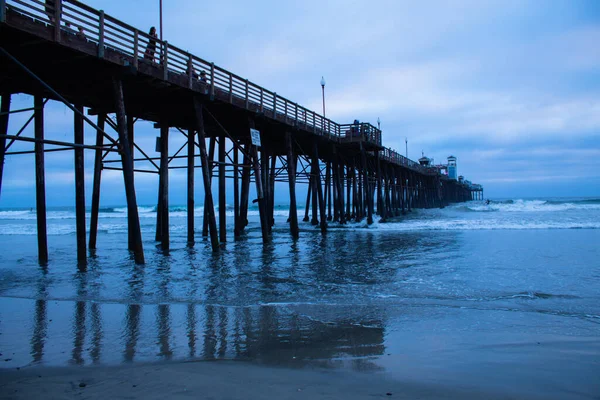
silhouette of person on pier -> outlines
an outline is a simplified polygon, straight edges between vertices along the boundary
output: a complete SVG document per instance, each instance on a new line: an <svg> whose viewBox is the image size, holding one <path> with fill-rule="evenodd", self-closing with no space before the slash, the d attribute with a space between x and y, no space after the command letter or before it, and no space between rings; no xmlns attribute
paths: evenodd
<svg viewBox="0 0 600 400"><path fill-rule="evenodd" d="M149 38L147 47L146 48L144 56L144 59L150 60L150 61L154 62L154 58L156 50L156 42L157 36L156 29L153 25L149 31L150 38Z"/></svg>

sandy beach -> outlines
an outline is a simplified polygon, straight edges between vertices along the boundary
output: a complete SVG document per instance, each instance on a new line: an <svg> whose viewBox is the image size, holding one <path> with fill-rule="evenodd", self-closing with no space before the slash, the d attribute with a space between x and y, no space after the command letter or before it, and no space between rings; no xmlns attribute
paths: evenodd
<svg viewBox="0 0 600 400"><path fill-rule="evenodd" d="M360 373L343 370L274 368L242 362L188 362L136 365L112 367L78 367L44 368L37 367L1 372L0 377L1 398L8 399L182 399L190 398L200 399L370 399L383 398L406 399L509 399L513 398L544 399L550 397L529 393L520 396L504 392L488 391L474 387L473 382L464 385L446 386L433 381L427 383L398 380L383 372Z"/></svg>

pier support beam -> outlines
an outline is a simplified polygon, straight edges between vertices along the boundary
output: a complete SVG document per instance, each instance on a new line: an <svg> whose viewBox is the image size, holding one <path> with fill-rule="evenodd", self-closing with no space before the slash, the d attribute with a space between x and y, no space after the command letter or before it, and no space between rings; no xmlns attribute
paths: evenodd
<svg viewBox="0 0 600 400"><path fill-rule="evenodd" d="M250 179L251 173L251 168L250 164L251 162L249 154L249 145L246 144L244 147L244 152L243 163L244 167L242 171L241 197L240 202L239 228L240 234L244 230L248 223L247 217L248 213L249 199Z"/></svg>
<svg viewBox="0 0 600 400"><path fill-rule="evenodd" d="M216 140L213 136L210 140L208 154L208 161L207 159L208 164L210 181L212 186L212 182L214 163L214 156L216 144ZM209 221L208 210L205 206L203 214L203 225L202 234L204 237L208 236L209 226ZM206 198L207 195L205 194L204 204L206 204L207 199Z"/></svg>
<svg viewBox="0 0 600 400"><path fill-rule="evenodd" d="M170 246L169 208L169 195L168 191L169 185L169 178L168 165L169 161L168 157L169 125L163 122L160 127L160 159L159 182L161 198L159 205L160 231L161 247L164 251L168 251Z"/></svg>
<svg viewBox="0 0 600 400"><path fill-rule="evenodd" d="M85 205L84 161L84 150L81 146L74 149L75 157L74 156L75 165L75 194L76 216L77 260L80 268L84 267L87 259L86 238ZM84 131L83 106L79 105L75 105L76 113L74 113L74 143L77 145L84 145Z"/></svg>
<svg viewBox="0 0 600 400"><path fill-rule="evenodd" d="M93 185L91 209L90 229L89 240L89 249L96 249L99 212L100 198L101 173L102 171L102 158L103 134L106 118L106 113L101 113L98 115L97 124L98 128L96 132L96 144L94 166Z"/></svg>
<svg viewBox="0 0 600 400"><path fill-rule="evenodd" d="M240 225L240 205L239 182L239 150L236 143L232 148L233 156L233 185L234 207L234 237L239 237L241 232Z"/></svg>
<svg viewBox="0 0 600 400"><path fill-rule="evenodd" d="M1 97L0 114L0 135L4 135L4 136L8 134L8 128L9 118L11 99L11 93L2 93ZM6 137L0 137L0 195L1 193L2 183L6 149Z"/></svg>
<svg viewBox="0 0 600 400"><path fill-rule="evenodd" d="M218 141L218 159L219 163L218 168L219 196L219 238L221 243L225 243L227 239L226 224L226 195L225 166L226 152L225 147L226 138L224 134L221 134Z"/></svg>
<svg viewBox="0 0 600 400"><path fill-rule="evenodd" d="M35 114L34 115L35 146L36 203L37 232L38 252L38 256L39 264L43 266L47 265L48 261L47 231L46 210L45 179L44 146L44 102L42 96L35 96L34 101Z"/></svg>
<svg viewBox="0 0 600 400"><path fill-rule="evenodd" d="M195 130L190 128L188 132L187 153L187 242L188 246L193 246L195 241L194 233L195 227L194 209L195 207L194 183L195 159Z"/></svg>
<svg viewBox="0 0 600 400"><path fill-rule="evenodd" d="M320 214L320 226L322 233L326 233L327 229L327 225L325 203L323 195L323 191L321 183L321 177L319 165L318 148L318 143L315 141L313 145L313 170L315 171L314 180L315 193L314 194L318 199L318 203Z"/></svg>
<svg viewBox="0 0 600 400"><path fill-rule="evenodd" d="M133 249L135 262L139 264L145 263L137 203L136 195L134 186L132 154L131 154L127 128L124 100L122 84L121 80L113 79L113 87L115 98L116 112L121 154L122 165L128 213L132 218L133 226L129 227L133 230Z"/></svg>
<svg viewBox="0 0 600 400"><path fill-rule="evenodd" d="M206 147L204 127L203 108L203 104L196 98L194 98L194 107L198 136L198 141L200 149L200 153L203 178L203 183L205 194L205 198L204 209L206 210L205 217L208 221L208 226L210 233L212 247L213 251L219 251L219 244L218 235L215 217L213 199L211 189L211 178L210 167Z"/></svg>
<svg viewBox="0 0 600 400"><path fill-rule="evenodd" d="M291 132L286 132L285 137L287 153L287 166L290 200L290 229L291 235L295 238L299 237L298 219L297 215L296 194L296 169L291 136Z"/></svg>

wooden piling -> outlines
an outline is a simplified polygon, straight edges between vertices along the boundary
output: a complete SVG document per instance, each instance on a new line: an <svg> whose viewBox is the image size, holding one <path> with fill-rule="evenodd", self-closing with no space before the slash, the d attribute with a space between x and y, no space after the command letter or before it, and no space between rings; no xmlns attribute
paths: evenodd
<svg viewBox="0 0 600 400"><path fill-rule="evenodd" d="M104 136L103 134L106 118L106 113L99 113L97 120L97 125L99 129L96 130L96 144L94 164L93 189L92 195L89 242L89 249L96 249L99 212L100 198L101 175L102 169L102 149Z"/></svg>
<svg viewBox="0 0 600 400"><path fill-rule="evenodd" d="M325 187L326 193L325 198L327 209L327 221L332 221L332 190L331 179L332 181L331 174L331 161L326 162L326 168Z"/></svg>
<svg viewBox="0 0 600 400"><path fill-rule="evenodd" d="M313 182L312 173L309 177L309 179L307 191L306 203L305 210L305 214L303 219L304 223L309 221L309 217L310 203L313 185Z"/></svg>
<svg viewBox="0 0 600 400"><path fill-rule="evenodd" d="M316 156L313 149L313 157L311 163L311 178L312 200L312 210L311 225L319 225L318 215L319 207L319 203L317 185L320 186L320 171L319 167L318 158L315 159Z"/></svg>
<svg viewBox="0 0 600 400"><path fill-rule="evenodd" d="M248 224L247 215L248 215L249 197L250 180L251 174L249 150L250 145L246 144L244 147L244 152L243 163L244 167L242 171L242 177L240 206L239 225L240 234Z"/></svg>
<svg viewBox="0 0 600 400"><path fill-rule="evenodd" d="M188 246L193 246L195 241L194 235L195 225L194 209L195 209L194 181L195 161L195 129L188 129L187 154L187 242Z"/></svg>
<svg viewBox="0 0 600 400"><path fill-rule="evenodd" d="M225 243L227 239L226 224L226 184L225 177L226 167L225 163L226 155L226 138L224 134L221 134L218 141L218 159L219 163L218 168L219 197L219 238L221 243Z"/></svg>
<svg viewBox="0 0 600 400"><path fill-rule="evenodd" d="M75 177L75 194L76 216L77 259L80 267L84 266L87 260L86 237L85 206L84 160L83 147L75 147L74 151L75 155L74 159ZM77 145L84 145L83 105L75 105L74 122L74 143Z"/></svg>
<svg viewBox="0 0 600 400"><path fill-rule="evenodd" d="M269 182L269 210L268 214L269 224L269 231L271 232L272 228L275 222L274 218L275 198L275 183L276 165L277 157L274 152L271 157L270 163Z"/></svg>
<svg viewBox="0 0 600 400"><path fill-rule="evenodd" d="M8 134L8 128L11 99L11 93L2 93L1 97L0 114L0 135L4 135L0 139L0 195L1 193L4 165L5 163L6 143L6 139L4 136Z"/></svg>
<svg viewBox="0 0 600 400"><path fill-rule="evenodd" d="M299 234L296 199L296 169L291 136L291 132L286 132L285 137L287 153L287 166L290 201L290 231L293 237L298 238Z"/></svg>
<svg viewBox="0 0 600 400"><path fill-rule="evenodd" d="M265 201L263 187L263 179L261 179L261 170L257 148L254 144L251 148L252 162L254 171L257 196L257 199L259 210L261 229L263 241L264 242L268 241L269 234L268 223L266 216Z"/></svg>
<svg viewBox="0 0 600 400"><path fill-rule="evenodd" d="M47 231L46 210L45 181L44 146L44 102L42 96L35 96L34 99L34 132L36 141L34 147L35 147L36 183L36 208L37 230L38 254L38 260L40 265L47 265L48 261Z"/></svg>
<svg viewBox="0 0 600 400"><path fill-rule="evenodd" d="M131 115L127 115L127 128L129 140L130 149L132 157L131 158L132 167L133 171L135 172L135 168L134 162L135 158L134 143L134 124L135 118ZM133 243L132 226L134 222L131 215L127 214L128 228L128 249L131 250L133 249ZM134 179L134 185L135 187L135 179ZM134 172L134 178L136 177Z"/></svg>
<svg viewBox="0 0 600 400"><path fill-rule="evenodd" d="M233 185L234 207L234 237L239 237L241 232L240 225L240 205L239 182L239 169L238 165L239 161L239 151L235 144L232 150L233 154Z"/></svg>
<svg viewBox="0 0 600 400"><path fill-rule="evenodd" d="M210 139L208 155L208 161L209 175L211 183L212 184L213 173L214 163L213 164L216 144L216 140L213 136ZM203 225L202 236L208 236L209 225L209 221L208 210L204 207L203 218ZM207 199L206 198L206 192L205 194L204 203L206 204Z"/></svg>
<svg viewBox="0 0 600 400"><path fill-rule="evenodd" d="M129 227L133 230L134 246L133 250L135 262L141 264L145 263L137 203L136 195L134 185L132 155L130 149L127 129L125 109L122 82L117 79L113 79L113 87L115 98L117 121L117 125L119 136L123 173L127 203L128 214L132 216L133 226Z"/></svg>
<svg viewBox="0 0 600 400"><path fill-rule="evenodd" d="M215 217L213 199L211 189L211 176L209 162L206 148L204 127L203 106L199 99L194 98L193 103L196 121L198 137L198 141L200 150L201 163L203 176L203 183L205 194L204 210L205 209L210 233L212 249L215 251L219 250L219 242Z"/></svg>
<svg viewBox="0 0 600 400"><path fill-rule="evenodd" d="M161 247L164 251L168 251L170 246L169 206L169 194L168 190L169 186L169 175L168 168L169 158L168 160L169 124L162 122L160 128L160 154L159 185L161 188L160 217L161 221Z"/></svg>
<svg viewBox="0 0 600 400"><path fill-rule="evenodd" d="M369 180L368 167L365 149L362 142L360 142L361 158L362 162L363 176L363 182L365 197L365 204L367 216L367 222L369 225L373 223L373 205L372 192Z"/></svg>
<svg viewBox="0 0 600 400"><path fill-rule="evenodd" d="M322 233L326 233L327 229L326 211L322 185L321 182L321 177L319 164L318 147L318 143L314 140L313 147L313 163L314 171L316 171L315 180L315 188L316 196L318 199L318 203L320 214L320 226Z"/></svg>

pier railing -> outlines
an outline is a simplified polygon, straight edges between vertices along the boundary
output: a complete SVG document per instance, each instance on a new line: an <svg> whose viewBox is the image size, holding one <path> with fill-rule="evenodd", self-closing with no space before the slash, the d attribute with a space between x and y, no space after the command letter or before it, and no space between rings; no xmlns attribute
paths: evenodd
<svg viewBox="0 0 600 400"><path fill-rule="evenodd" d="M75 42L80 41L78 48L83 51L91 46L98 57L120 62L124 65L130 65L170 82L264 114L269 117L342 143L364 141L380 146L382 142L381 130L368 123L350 124L339 124L280 95L175 46L150 35L104 13L75 0L55 0L47 3L39 0L0 0L0 22L6 22L7 12L13 11L55 28L53 40L59 43L73 46ZM381 159L423 173L428 173L426 168L390 149L384 149L381 153Z"/></svg>

